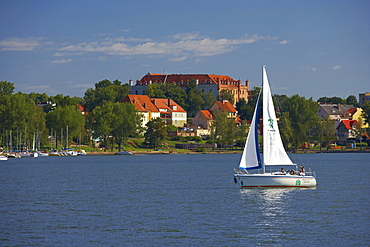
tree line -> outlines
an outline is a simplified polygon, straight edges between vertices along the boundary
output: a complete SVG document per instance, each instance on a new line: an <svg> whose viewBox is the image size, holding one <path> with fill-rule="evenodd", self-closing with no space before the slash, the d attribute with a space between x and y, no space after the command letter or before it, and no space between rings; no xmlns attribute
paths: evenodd
<svg viewBox="0 0 370 247"><path fill-rule="evenodd" d="M29 149L36 140L41 146L55 148L66 147L72 142L83 144L87 144L94 139L99 139L103 147L118 145L119 150L128 138L133 137L143 136L148 147L159 147L165 138L168 130L173 130L175 126L165 126L160 120L154 120L148 123L145 130L142 127L141 117L134 106L128 103L120 103L123 98L129 94L130 89L128 84L123 84L119 81L102 80L96 83L94 88L87 89L83 98L66 96L59 94L55 96L49 96L45 93L33 93L27 94L20 92L14 93L15 88L13 83L5 81L0 81L0 132L0 145L7 148L11 145L13 149ZM309 138L322 141L333 137L333 126L331 121L320 121L317 116L317 102L297 95L289 97L281 95L276 97L275 103L284 111L279 109L283 140L287 146L296 148ZM215 119L208 142L241 146L244 141L248 127L247 120L251 119L260 88L256 87L249 92L251 96L248 102L243 99L235 104L243 123L241 127L237 127L233 121L227 119L225 113L215 113ZM207 94L197 89L195 81L190 81L185 90L181 89L178 84L150 84L145 93L154 98L171 98L180 105L192 116L201 109L208 109L215 103L216 99L212 93ZM223 90L217 100L233 100L232 93ZM48 102L41 107L36 106L37 102ZM87 114L81 114L80 105ZM356 100L351 95L347 100ZM369 113L365 105L365 112Z"/></svg>

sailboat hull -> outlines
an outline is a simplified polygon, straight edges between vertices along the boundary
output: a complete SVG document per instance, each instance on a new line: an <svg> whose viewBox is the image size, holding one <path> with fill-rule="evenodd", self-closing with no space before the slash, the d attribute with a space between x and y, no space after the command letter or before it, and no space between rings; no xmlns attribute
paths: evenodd
<svg viewBox="0 0 370 247"><path fill-rule="evenodd" d="M242 188L258 188L258 187L262 188L267 187L265 188L276 187L290 187L305 188L309 188L316 187L316 179L312 176L304 176L288 175L290 174L284 175L277 175L269 173L263 174L234 174L234 182L238 184Z"/></svg>

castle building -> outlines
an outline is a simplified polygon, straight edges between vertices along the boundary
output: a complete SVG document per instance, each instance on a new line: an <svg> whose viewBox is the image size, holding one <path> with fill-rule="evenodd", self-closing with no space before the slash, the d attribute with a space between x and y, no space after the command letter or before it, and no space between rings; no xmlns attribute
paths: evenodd
<svg viewBox="0 0 370 247"><path fill-rule="evenodd" d="M137 80L135 85L131 79L130 82L130 94L139 95L144 95L146 89L148 85L156 83L173 83L178 84L181 88L185 90L188 83L192 80L196 81L197 88L206 94L213 93L217 100L219 98L220 93L223 89L229 91L234 97L234 103L238 102L239 100L243 98L248 102L248 81L246 81L246 85L242 85L242 80L235 80L228 76L221 75L205 74L161 74L147 73L141 80Z"/></svg>

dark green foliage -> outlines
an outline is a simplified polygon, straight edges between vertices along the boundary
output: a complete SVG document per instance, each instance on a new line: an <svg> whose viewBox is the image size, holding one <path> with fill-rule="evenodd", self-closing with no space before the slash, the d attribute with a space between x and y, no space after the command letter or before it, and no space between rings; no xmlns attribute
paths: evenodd
<svg viewBox="0 0 370 247"><path fill-rule="evenodd" d="M150 121L146 124L147 128L147 130L144 135L145 139L145 140L149 145L150 147L155 148L161 147L161 146L167 135L166 127L164 123L160 118L157 118Z"/></svg>

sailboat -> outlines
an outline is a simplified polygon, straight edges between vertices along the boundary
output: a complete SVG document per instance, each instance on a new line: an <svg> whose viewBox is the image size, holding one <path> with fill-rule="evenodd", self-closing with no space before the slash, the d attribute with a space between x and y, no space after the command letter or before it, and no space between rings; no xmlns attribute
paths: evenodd
<svg viewBox="0 0 370 247"><path fill-rule="evenodd" d="M258 129L259 111L261 107L260 97L261 91L259 95L244 149L240 162L239 167L235 169L234 180L241 188L266 187L296 187L303 188L316 187L315 173L305 171L304 166L300 166L300 171L297 171L298 165L293 163L286 152L281 139L269 84L265 65L262 70L262 104L263 118L262 122L263 126L263 155L260 154L258 138ZM270 168L274 166L290 166L294 168L286 173L283 168L277 171L266 172L266 167Z"/></svg>

